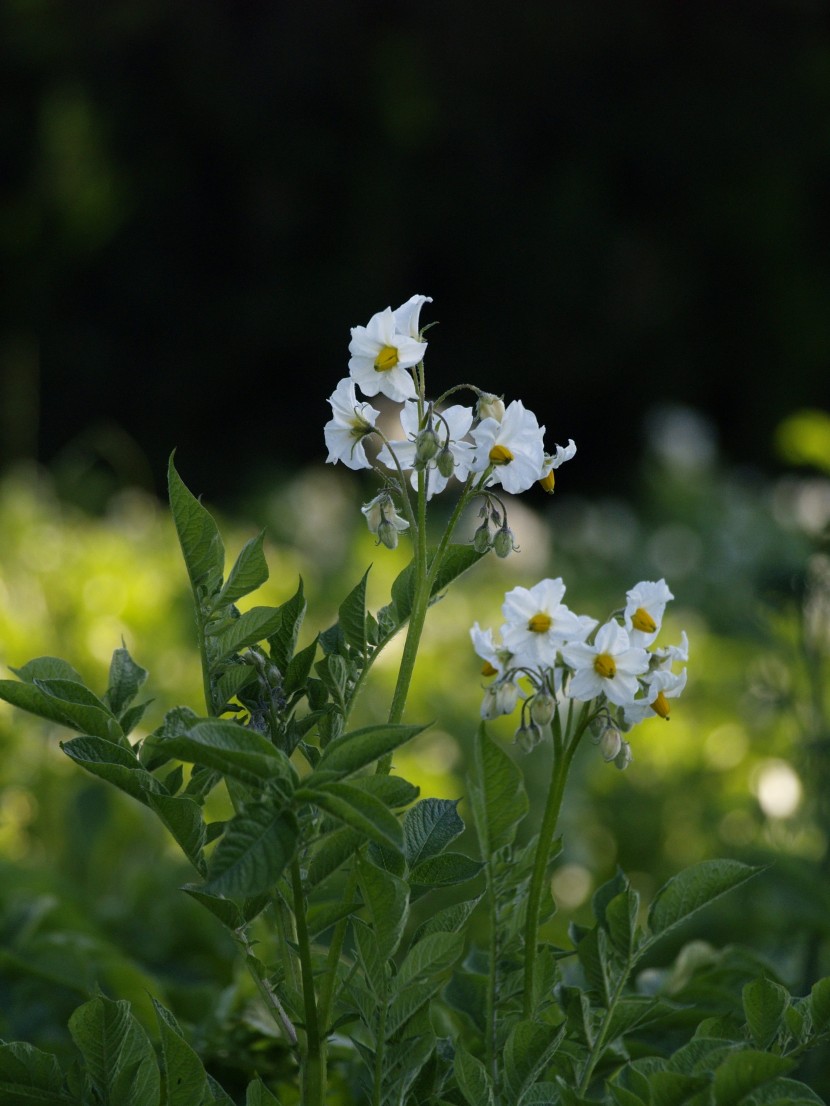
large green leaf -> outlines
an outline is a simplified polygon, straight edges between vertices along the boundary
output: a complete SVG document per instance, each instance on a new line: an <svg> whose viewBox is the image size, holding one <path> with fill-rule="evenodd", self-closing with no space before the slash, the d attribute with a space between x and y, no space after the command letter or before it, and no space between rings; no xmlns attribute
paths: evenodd
<svg viewBox="0 0 830 1106"><path fill-rule="evenodd" d="M189 578L198 602L205 595L210 596L219 587L224 570L224 546L214 519L208 511L188 489L177 472L171 455L168 468L168 485L171 510Z"/></svg>
<svg viewBox="0 0 830 1106"><path fill-rule="evenodd" d="M457 837L462 833L465 827L463 821L457 813L458 800L449 800L429 798L420 801L405 814L403 822L405 856L409 865L414 866L420 862L438 854Z"/></svg>
<svg viewBox="0 0 830 1106"><path fill-rule="evenodd" d="M349 775L368 765L406 742L426 728L422 726L411 726L395 724L381 724L346 733L329 743L312 775L306 782L310 786L314 786L317 778L327 779L330 773L341 776Z"/></svg>
<svg viewBox="0 0 830 1106"><path fill-rule="evenodd" d="M128 749L100 737L83 736L61 743L61 748L75 762L92 774L114 785L142 803L147 804L151 794L164 792L163 784L142 767L137 757Z"/></svg>
<svg viewBox="0 0 830 1106"><path fill-rule="evenodd" d="M749 1094L770 1081L791 1071L795 1066L795 1061L778 1055L754 1050L744 1050L727 1056L714 1073L714 1094L716 1106L736 1106Z"/></svg>
<svg viewBox="0 0 830 1106"><path fill-rule="evenodd" d="M511 1031L505 1045L503 1058L505 1082L512 1098L517 1101L524 1091L542 1071L557 1048L564 1034L564 1026L557 1034L549 1027L528 1020L518 1022Z"/></svg>
<svg viewBox="0 0 830 1106"><path fill-rule="evenodd" d="M58 701L60 709L69 720L71 727L79 732L95 735L113 741L123 740L123 732L118 722L106 704L84 685L72 681L59 679L43 680L37 679L34 686Z"/></svg>
<svg viewBox="0 0 830 1106"><path fill-rule="evenodd" d="M208 881L201 890L209 894L236 897L250 896L272 889L294 854L297 840L297 826L292 814L267 802L263 801L249 804L229 822L210 859L208 871Z"/></svg>
<svg viewBox="0 0 830 1106"><path fill-rule="evenodd" d="M365 655L367 650L366 631L366 588L369 568L360 581L344 600L339 609L338 616L338 622L346 642L361 655Z"/></svg>
<svg viewBox="0 0 830 1106"><path fill-rule="evenodd" d="M303 592L303 581L300 577L297 592L278 608L279 614L278 624L271 633L268 639L272 660L282 673L286 673L290 661L294 654L297 640L307 606Z"/></svg>
<svg viewBox="0 0 830 1106"><path fill-rule="evenodd" d="M246 1090L246 1095L245 1106L280 1106L279 1100L269 1091L258 1077L249 1084Z"/></svg>
<svg viewBox="0 0 830 1106"><path fill-rule="evenodd" d="M478 562L484 554L479 553L470 545L453 544L446 549L430 593L433 600L457 578ZM415 585L414 560L406 566L393 583L391 591L393 601L386 610L395 623L393 634L407 621L410 616L414 599ZM429 555L430 564L436 552L431 551Z"/></svg>
<svg viewBox="0 0 830 1106"><path fill-rule="evenodd" d="M483 1064L468 1052L458 1041L455 1047L454 1069L456 1081L469 1106L493 1106L493 1089L491 1080Z"/></svg>
<svg viewBox="0 0 830 1106"><path fill-rule="evenodd" d="M251 539L244 545L225 582L214 604L215 609L233 603L240 598L254 591L267 581L269 572L263 551L265 530L256 537Z"/></svg>
<svg viewBox="0 0 830 1106"><path fill-rule="evenodd" d="M62 1090L63 1076L54 1056L25 1043L15 1042L0 1045L0 1101L5 1106L69 1106L76 1101Z"/></svg>
<svg viewBox="0 0 830 1106"><path fill-rule="evenodd" d="M27 683L32 683L36 680L62 679L77 683L84 684L83 680L79 673L67 662L59 658L48 656L32 659L20 668L11 668L12 672L21 680Z"/></svg>
<svg viewBox="0 0 830 1106"><path fill-rule="evenodd" d="M408 987L415 981L422 978L429 978L446 972L461 956L464 946L464 935L460 933L438 932L426 936L411 948L402 962L394 981L395 989L400 991Z"/></svg>
<svg viewBox="0 0 830 1106"><path fill-rule="evenodd" d="M97 1092L102 1106L157 1106L160 1096L160 1075L154 1052L146 1033L132 1014L128 1001L111 1001L100 994L76 1010L69 1020L70 1032L86 1063L88 1073Z"/></svg>
<svg viewBox="0 0 830 1106"><path fill-rule="evenodd" d="M405 882L391 873L381 870L364 858L358 857L358 868L360 888L371 919L376 943L380 957L384 960L392 956L400 942L409 910L409 889Z"/></svg>
<svg viewBox="0 0 830 1106"><path fill-rule="evenodd" d="M153 999L160 1037L163 1066L163 1076L161 1106L202 1106L212 1100L205 1070L197 1054L185 1040L182 1032L174 1017L157 1000Z"/></svg>
<svg viewBox="0 0 830 1106"><path fill-rule="evenodd" d="M428 888L451 886L475 878L482 870L483 864L459 853L449 852L426 859L411 869L409 879L410 885Z"/></svg>
<svg viewBox="0 0 830 1106"><path fill-rule="evenodd" d="M661 936L675 927L722 895L746 882L761 870L734 860L714 859L703 861L684 870L669 880L658 892L650 907L648 919L652 934Z"/></svg>
<svg viewBox="0 0 830 1106"><path fill-rule="evenodd" d="M487 859L496 851L514 840L517 826L527 813L528 802L521 773L506 752L490 739L483 722L477 732L474 748L474 775L469 781L469 792L475 825L483 857Z"/></svg>
<svg viewBox="0 0 830 1106"><path fill-rule="evenodd" d="M281 609L268 606L257 606L247 611L231 621L229 625L214 637L213 642L215 650L214 661L218 662L247 647L261 642L270 637L281 624L282 620Z"/></svg>
<svg viewBox="0 0 830 1106"><path fill-rule="evenodd" d="M115 715L120 717L124 711L133 701L148 675L148 671L134 662L125 646L113 651L109 672L108 688L105 698L106 704Z"/></svg>
<svg viewBox="0 0 830 1106"><path fill-rule="evenodd" d="M365 840L364 834L349 827L344 827L326 835L316 848L309 865L307 880L310 886L314 887L334 872L353 855Z"/></svg>
<svg viewBox="0 0 830 1106"><path fill-rule="evenodd" d="M390 846L400 852L403 848L403 835L399 821L382 801L370 793L343 783L331 782L315 788L305 786L294 793L297 800L311 802L363 834L370 840L382 846Z"/></svg>
<svg viewBox="0 0 830 1106"><path fill-rule="evenodd" d="M789 993L785 988L771 980L765 978L761 978L744 985L742 992L743 1009L752 1038L756 1046L761 1049L766 1049L776 1036L790 1001Z"/></svg>
<svg viewBox="0 0 830 1106"><path fill-rule="evenodd" d="M150 794L147 798L148 804L156 813L175 839L188 859L200 873L204 874L205 866L202 854L206 833L201 807L193 800L185 796L173 796L161 794Z"/></svg>
<svg viewBox="0 0 830 1106"><path fill-rule="evenodd" d="M261 787L269 780L281 780L290 789L294 785L295 773L286 756L262 735L231 720L200 720L188 728L187 732L159 740L156 748L184 761L200 764L254 787Z"/></svg>

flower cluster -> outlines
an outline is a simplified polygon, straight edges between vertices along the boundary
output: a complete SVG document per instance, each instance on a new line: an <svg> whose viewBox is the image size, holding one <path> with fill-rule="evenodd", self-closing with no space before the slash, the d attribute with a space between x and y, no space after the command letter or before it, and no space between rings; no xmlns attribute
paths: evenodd
<svg viewBox="0 0 830 1106"><path fill-rule="evenodd" d="M390 306L373 316L367 325L351 329L349 377L340 381L329 399L333 418L324 426L329 463L341 461L352 469L373 468L364 448L364 440L372 434L383 443L376 461L391 472L383 474L386 483L406 495L401 483L406 473L413 488L422 488L427 499L443 491L453 475L472 493L485 496L484 523L479 532L479 543L505 557L514 547L501 501L488 490L498 485L513 495L527 490L536 482L551 493L554 488L554 471L577 452L573 440L549 454L544 451L544 428L519 399L506 404L502 399L469 384L453 387L434 403L425 398L423 361L427 346L420 324L420 311L432 298L417 294L393 311ZM400 420L404 436L401 440L387 440L375 423L380 412L357 397L356 386L367 398L381 394L401 405ZM378 520L377 499L364 509L369 525L390 546L403 526L395 522L389 491L383 492L383 520ZM445 405L446 398L464 388L477 396L475 406ZM496 535L490 536L490 521L496 524ZM394 529L382 527L387 520Z"/></svg>
<svg viewBox="0 0 830 1106"><path fill-rule="evenodd" d="M664 580L641 582L627 592L626 605L602 626L589 616L575 614L564 604L565 584L559 579L546 579L531 588L517 587L506 593L502 609L501 644L497 643L491 630L482 630L477 622L471 630L472 645L483 661L482 675L495 678L487 688L480 712L485 720L511 713L522 699L522 718L516 739L526 748L532 748L541 737L541 728L552 720L557 703L572 701L591 704L593 731L606 759L623 768L631 761L631 749L621 734L653 714L668 720L671 699L680 695L686 683L685 665L688 660L688 641L684 631L679 645L652 649L661 627L666 605L673 597Z"/></svg>

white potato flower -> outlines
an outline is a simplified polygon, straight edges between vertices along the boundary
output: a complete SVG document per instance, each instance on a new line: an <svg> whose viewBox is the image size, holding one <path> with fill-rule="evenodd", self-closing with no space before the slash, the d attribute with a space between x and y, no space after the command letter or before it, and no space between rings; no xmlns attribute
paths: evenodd
<svg viewBox="0 0 830 1106"><path fill-rule="evenodd" d="M555 470L565 462L573 458L577 450L574 440L570 439L566 447L556 445L554 455L545 454L543 463L542 472L539 482L544 490L550 494L554 493L555 483Z"/></svg>
<svg viewBox="0 0 830 1106"><path fill-rule="evenodd" d="M686 685L686 669L676 675L667 668L663 668L650 673L642 682L643 695L623 705L624 720L630 725L638 724L644 720L655 715L667 720L670 715L670 705L668 700L680 696Z"/></svg>
<svg viewBox="0 0 830 1106"><path fill-rule="evenodd" d="M349 373L364 394L370 397L382 393L398 403L416 396L415 384L410 370L422 360L428 344L419 338L399 329L395 312L388 306L384 311L374 314L366 327L360 326L351 329ZM401 313L401 324L408 328L417 323L417 310L409 309L405 304L396 310Z"/></svg>
<svg viewBox="0 0 830 1106"><path fill-rule="evenodd" d="M372 432L379 412L367 402L358 402L353 381L345 377L338 384L334 392L328 400L332 408L333 417L324 428L325 441L329 451L327 462L334 463L341 461L348 467L355 470L372 467L365 454L363 439Z"/></svg>
<svg viewBox="0 0 830 1106"><path fill-rule="evenodd" d="M377 540L393 550L397 545L398 533L408 529L410 523L398 515L393 501L388 492L383 491L361 509L367 522L370 532L379 535Z"/></svg>
<svg viewBox="0 0 830 1106"><path fill-rule="evenodd" d="M419 321L420 310L424 304L433 302L431 297L420 295L414 295L393 312L396 330L400 333L414 339L421 340Z"/></svg>
<svg viewBox="0 0 830 1106"><path fill-rule="evenodd" d="M470 470L477 473L493 469L487 480L487 486L498 483L508 492L515 494L526 490L541 477L544 460L543 436L545 427L540 427L535 415L524 407L520 400L514 400L506 407L501 420L492 417L484 418L472 431L475 447Z"/></svg>
<svg viewBox="0 0 830 1106"><path fill-rule="evenodd" d="M656 582L642 581L626 593L627 602L624 612L624 621L632 644L647 647L654 641L659 632L667 603L674 598L663 578Z"/></svg>
<svg viewBox="0 0 830 1106"><path fill-rule="evenodd" d="M517 587L506 593L502 608L505 624L500 628L504 646L514 654L516 666L553 668L557 652L566 641L581 641L597 623L592 620L578 617L561 602L566 589L561 578L543 580L530 589Z"/></svg>
<svg viewBox="0 0 830 1106"><path fill-rule="evenodd" d="M648 671L649 659L645 649L631 645L627 631L613 620L602 626L597 632L594 644L575 642L567 644L561 650L563 659L574 671L568 690L568 696L574 700L587 702L603 694L612 703L621 707L633 701L640 687L638 677Z"/></svg>

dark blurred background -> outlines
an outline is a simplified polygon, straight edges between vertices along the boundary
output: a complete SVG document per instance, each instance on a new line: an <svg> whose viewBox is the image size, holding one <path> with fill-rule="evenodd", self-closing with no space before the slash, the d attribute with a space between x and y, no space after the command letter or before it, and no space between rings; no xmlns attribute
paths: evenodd
<svg viewBox="0 0 830 1106"><path fill-rule="evenodd" d="M580 490L625 490L642 455L649 410L668 402L695 406L712 420L727 460L774 468L773 429L789 412L830 404L830 206L830 33L827 4L812 0L711 3L532 0L509 6L426 0L418 5L338 0L309 4L231 0L110 0L106 3L6 0L0 9L2 248L0 445L2 465L31 456L76 476L93 469L161 491L167 453L178 445L192 484L226 505L283 469L322 459L326 398L346 371L349 328L418 291L435 298L423 321L438 320L427 361L432 392L465 379L524 400L548 426L548 442L576 439L581 451Z"/></svg>

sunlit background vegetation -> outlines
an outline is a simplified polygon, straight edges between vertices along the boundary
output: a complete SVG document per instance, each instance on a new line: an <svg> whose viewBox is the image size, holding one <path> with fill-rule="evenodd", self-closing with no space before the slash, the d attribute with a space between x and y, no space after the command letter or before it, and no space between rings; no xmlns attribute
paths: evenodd
<svg viewBox="0 0 830 1106"><path fill-rule="evenodd" d="M483 681L467 635L473 620L498 627L504 589L561 573L572 608L601 618L622 604L625 590L641 579L666 576L676 594L662 636L671 643L685 627L691 642L689 687L666 722L656 717L633 732L634 763L622 774L589 743L582 749L566 808L564 852L552 880L560 939L599 885L621 864L646 899L667 876L698 859L722 854L771 865L749 890L709 913L693 934L715 946L744 940L796 990L829 969L830 918L827 701L823 680L830 640L830 558L823 540L830 517L830 436L823 416L805 413L781 428L780 442L800 468L772 482L722 465L707 422L690 410L677 408L653 413L637 502L580 496L578 459L562 471L553 500L529 495L510 503L510 517L521 551L504 562L489 557L432 609L407 717L433 725L395 758L395 768L429 795L464 799L468 745L476 727ZM3 705L0 709L1 1036L66 1051L65 1018L82 997L99 986L148 1012L148 992L163 997L192 1028L214 1071L239 1084L254 1065L267 1072L282 1055L226 935L177 888L192 877L146 810L83 773L60 753L58 732ZM72 662L96 688L104 689L110 654L122 640L150 673L148 731L179 701L201 710L201 681L186 580L167 509L145 493L125 490L96 518L58 500L47 473L26 466L6 476L0 492L0 639L4 666L18 666L34 655L59 654ZM371 562L369 607L381 606L408 553L374 548L359 511L362 491L357 476L319 465L300 472L259 502L249 517L224 520L230 553L262 526L268 530L271 575L263 601L280 602L292 594L301 571L310 600L307 637L329 625L343 596ZM397 663L392 646L358 707L363 720L381 719L388 708ZM519 754L539 816L550 750L544 747ZM506 743L511 743L516 718L493 725Z"/></svg>

